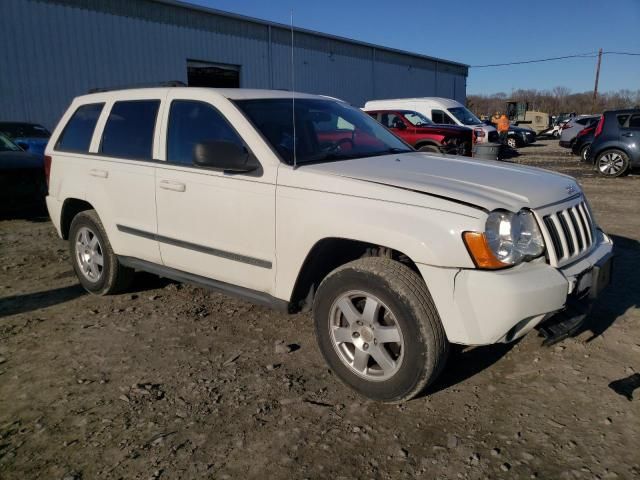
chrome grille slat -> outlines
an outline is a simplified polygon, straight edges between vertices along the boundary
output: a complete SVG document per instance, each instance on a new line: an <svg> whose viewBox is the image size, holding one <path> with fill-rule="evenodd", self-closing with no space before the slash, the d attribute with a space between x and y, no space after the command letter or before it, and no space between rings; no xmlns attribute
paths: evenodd
<svg viewBox="0 0 640 480"><path fill-rule="evenodd" d="M577 219L576 214L575 207L572 207L567 210L568 215L571 219L571 223L576 233L576 238L578 245L578 251L581 252L585 250L585 244L586 246L585 238L585 234Z"/></svg>
<svg viewBox="0 0 640 480"><path fill-rule="evenodd" d="M557 265L568 263L586 253L594 243L595 233L595 227L589 210L584 200L580 198L578 202L562 207L557 211L545 212L543 219L543 227L546 231L548 256L551 263Z"/></svg>

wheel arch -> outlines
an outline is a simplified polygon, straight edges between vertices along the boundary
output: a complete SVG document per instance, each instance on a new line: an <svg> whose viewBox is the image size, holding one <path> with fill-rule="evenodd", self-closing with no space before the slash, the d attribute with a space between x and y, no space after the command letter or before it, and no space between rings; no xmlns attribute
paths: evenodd
<svg viewBox="0 0 640 480"><path fill-rule="evenodd" d="M298 273L289 302L291 312L307 311L311 308L315 294L320 283L333 270L356 259L367 257L384 257L403 263L413 270L422 278L416 263L407 255L395 249L362 241L338 237L327 237L316 242L307 254Z"/></svg>
<svg viewBox="0 0 640 480"><path fill-rule="evenodd" d="M60 228L60 232L64 240L68 239L71 225L74 217L78 214L83 211L94 209L94 207L87 201L76 198L66 198L61 209Z"/></svg>

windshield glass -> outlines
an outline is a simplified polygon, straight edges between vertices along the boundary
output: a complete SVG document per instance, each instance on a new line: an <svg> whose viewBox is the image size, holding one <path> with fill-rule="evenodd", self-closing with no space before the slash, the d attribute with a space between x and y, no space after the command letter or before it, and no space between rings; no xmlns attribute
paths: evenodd
<svg viewBox="0 0 640 480"><path fill-rule="evenodd" d="M435 125L432 121L425 116L417 112L404 112L404 117L415 126L422 126Z"/></svg>
<svg viewBox="0 0 640 480"><path fill-rule="evenodd" d="M0 152L17 151L21 151L20 147L19 147L9 140L9 139L2 135L0 135Z"/></svg>
<svg viewBox="0 0 640 480"><path fill-rule="evenodd" d="M51 133L42 126L35 124L14 123L4 122L0 122L0 132L11 138L49 138Z"/></svg>
<svg viewBox="0 0 640 480"><path fill-rule="evenodd" d="M296 160L297 164L339 160L413 151L410 147L383 127L368 115L360 110L338 101L315 99L295 99L295 140ZM273 99L239 100L235 102L285 162L293 165L294 138L292 100L287 98Z"/></svg>
<svg viewBox="0 0 640 480"><path fill-rule="evenodd" d="M455 118L459 120L463 125L478 125L482 123L471 111L464 107L454 107L447 110L456 117Z"/></svg>

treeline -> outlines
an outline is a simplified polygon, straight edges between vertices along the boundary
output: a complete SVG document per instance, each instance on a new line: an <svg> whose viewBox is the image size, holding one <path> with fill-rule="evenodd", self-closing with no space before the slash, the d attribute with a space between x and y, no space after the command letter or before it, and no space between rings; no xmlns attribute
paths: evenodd
<svg viewBox="0 0 640 480"><path fill-rule="evenodd" d="M556 87L551 90L521 89L516 90L509 94L502 92L489 95L467 95L467 107L477 115L491 115L496 112L506 112L506 101L529 102L529 110L545 112L551 115L574 112L581 114L597 114L609 109L616 109L636 107L640 106L640 90L623 90L599 93L597 101L593 102L593 92L572 93L568 87Z"/></svg>

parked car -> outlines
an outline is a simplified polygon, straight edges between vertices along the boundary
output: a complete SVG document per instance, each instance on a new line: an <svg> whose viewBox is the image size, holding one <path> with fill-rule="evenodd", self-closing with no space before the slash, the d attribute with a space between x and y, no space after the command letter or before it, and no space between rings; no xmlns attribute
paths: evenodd
<svg viewBox="0 0 640 480"><path fill-rule="evenodd" d="M311 309L320 350L338 378L367 398L390 402L406 401L436 379L444 367L450 343L477 345L514 341L545 321L552 339L581 323L585 311L575 312L573 304L585 305L605 287L610 277L611 239L598 228L580 186L569 177L544 170L456 156L430 155L415 151L364 112L345 103L315 95L295 94L295 108L289 92L235 89L153 88L96 93L76 98L61 119L46 148L46 164L50 166L47 206L58 234L69 242L70 260L82 286L98 296L123 291L137 269L227 292L290 312Z"/></svg>
<svg viewBox="0 0 640 480"><path fill-rule="evenodd" d="M581 116L576 116L567 121L561 128L560 135L559 145L564 148L572 148L574 140L579 132L591 125L595 124L599 120L600 116L590 115L588 116L585 115Z"/></svg>
<svg viewBox="0 0 640 480"><path fill-rule="evenodd" d="M598 172L605 177L618 177L627 173L633 168L640 167L640 109L626 109L624 110L606 111L600 118L594 133L594 138L589 153L589 158L594 164Z"/></svg>
<svg viewBox="0 0 640 480"><path fill-rule="evenodd" d="M419 112L437 124L452 125L473 128L475 137L477 143L497 142L499 138L496 128L486 125L464 106L460 103L451 99L435 97L422 97L420 98L388 99L384 100L374 100L366 102L364 110L410 110Z"/></svg>
<svg viewBox="0 0 640 480"><path fill-rule="evenodd" d="M506 144L511 148L520 148L535 142L537 137L535 132L528 128L524 128L514 125L510 125L507 135ZM483 122L484 124L496 127L489 118Z"/></svg>
<svg viewBox="0 0 640 480"><path fill-rule="evenodd" d="M31 211L37 208L43 209L46 193L45 178L42 158L25 151L5 136L0 133L0 215L14 214Z"/></svg>
<svg viewBox="0 0 640 480"><path fill-rule="evenodd" d="M472 156L473 133L470 128L451 125L437 125L420 113L409 110L364 110L371 116L417 150L427 152L435 152L466 156Z"/></svg>
<svg viewBox="0 0 640 480"><path fill-rule="evenodd" d="M582 162L588 161L589 155L589 151L594 137L594 133L596 129L596 125L592 124L592 125L580 131L577 136L572 146L572 154L580 156Z"/></svg>
<svg viewBox="0 0 640 480"><path fill-rule="evenodd" d="M34 155L43 156L45 147L50 136L50 132L44 127L38 124L22 122L12 122L2 121L0 124L0 132L11 139L15 143L23 149L28 151Z"/></svg>

